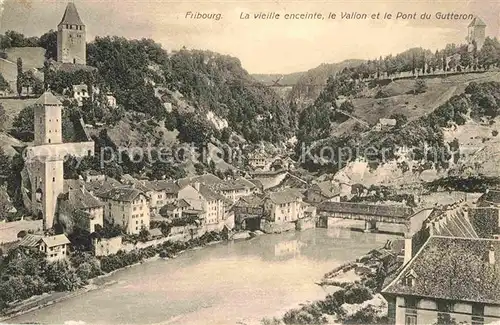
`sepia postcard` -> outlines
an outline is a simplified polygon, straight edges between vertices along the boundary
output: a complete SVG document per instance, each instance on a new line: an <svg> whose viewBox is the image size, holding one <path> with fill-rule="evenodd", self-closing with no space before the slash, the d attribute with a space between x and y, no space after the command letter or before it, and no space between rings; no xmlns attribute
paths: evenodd
<svg viewBox="0 0 500 325"><path fill-rule="evenodd" d="M0 324L117 325L315 325L338 324L431 325L500 325L500 1L491 0L0 0Z"/></svg>

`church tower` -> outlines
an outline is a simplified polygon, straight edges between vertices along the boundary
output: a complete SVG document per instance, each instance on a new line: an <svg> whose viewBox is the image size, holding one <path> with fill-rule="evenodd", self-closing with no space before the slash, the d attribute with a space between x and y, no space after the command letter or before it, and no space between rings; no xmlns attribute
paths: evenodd
<svg viewBox="0 0 500 325"><path fill-rule="evenodd" d="M473 43L475 41L478 52L481 49L485 41L486 35L485 33L486 25L480 18L476 16L468 26L468 33L467 40L469 44L469 49L470 51Z"/></svg>
<svg viewBox="0 0 500 325"><path fill-rule="evenodd" d="M63 165L64 159L58 147L62 142L62 104L50 91L46 91L35 103L34 114L34 131L35 135L34 146L28 151L29 159L27 163L28 170L30 174L32 209L35 215L42 215L43 219L43 227L45 231L53 227L57 201L58 196L63 192Z"/></svg>
<svg viewBox="0 0 500 325"><path fill-rule="evenodd" d="M75 5L71 2L68 3L61 21L58 26L57 39L57 58L58 62L80 64L86 65L86 30L84 25L80 18Z"/></svg>

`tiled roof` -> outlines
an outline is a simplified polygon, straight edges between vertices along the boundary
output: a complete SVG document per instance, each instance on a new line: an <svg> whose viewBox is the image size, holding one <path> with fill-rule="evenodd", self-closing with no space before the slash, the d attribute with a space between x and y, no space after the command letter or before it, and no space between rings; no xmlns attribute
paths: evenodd
<svg viewBox="0 0 500 325"><path fill-rule="evenodd" d="M177 180L177 184L182 188L188 185L191 185L197 182L206 185L213 185L221 183L224 183L221 179L214 175L210 173L206 174L192 177L188 177Z"/></svg>
<svg viewBox="0 0 500 325"><path fill-rule="evenodd" d="M176 209L177 208L187 208L192 206L184 199L180 199L180 200L164 205L160 210L160 215L162 211L172 211Z"/></svg>
<svg viewBox="0 0 500 325"><path fill-rule="evenodd" d="M35 103L37 105L62 105L62 104L57 97L52 94L53 93L47 90L39 97Z"/></svg>
<svg viewBox="0 0 500 325"><path fill-rule="evenodd" d="M59 25L63 24L74 25L84 25L80 18L77 10L76 7L73 2L68 3L61 21Z"/></svg>
<svg viewBox="0 0 500 325"><path fill-rule="evenodd" d="M48 247L53 247L66 244L70 244L70 242L68 238L64 234L60 234L60 235L51 236L43 237L42 240Z"/></svg>
<svg viewBox="0 0 500 325"><path fill-rule="evenodd" d="M91 208L95 208L104 206L104 203L102 202L88 191L84 189L80 188L81 189L72 189L68 191L68 193L63 196L63 199L67 200L68 204L75 209L82 209L82 210Z"/></svg>
<svg viewBox="0 0 500 325"><path fill-rule="evenodd" d="M468 27L479 26L486 26L486 25L482 19L476 16L471 22L468 26Z"/></svg>
<svg viewBox="0 0 500 325"><path fill-rule="evenodd" d="M478 201L496 204L500 204L500 190L489 190L489 191L481 196L478 200Z"/></svg>
<svg viewBox="0 0 500 325"><path fill-rule="evenodd" d="M157 228L153 228L149 230L149 232L152 237L159 237L163 236L163 232L162 234L161 229Z"/></svg>
<svg viewBox="0 0 500 325"><path fill-rule="evenodd" d="M290 189L286 189L286 190L278 192L270 193L269 192L268 197L273 203L278 204L282 204L294 202L302 198L302 196L298 191Z"/></svg>
<svg viewBox="0 0 500 325"><path fill-rule="evenodd" d="M432 236L415 256L402 270L396 278L381 293L386 294L395 294L453 300L496 304L500 304L500 258L500 241L496 240ZM412 286L407 285L401 281L411 273L417 276ZM494 256L494 261L489 262L490 250Z"/></svg>
<svg viewBox="0 0 500 325"><path fill-rule="evenodd" d="M155 190L160 191L164 191L169 194L174 194L179 192L180 188L178 184L174 181L166 180L158 180L156 181L150 182L151 185Z"/></svg>
<svg viewBox="0 0 500 325"><path fill-rule="evenodd" d="M493 235L500 234L500 227L499 212L498 208L492 207L477 207L475 208L469 208L468 217L475 231L479 237L484 238L492 238Z"/></svg>
<svg viewBox="0 0 500 325"><path fill-rule="evenodd" d="M228 191L235 190L239 190L250 189L255 187L255 185L249 181L242 179L238 179L236 180L227 180L221 183L220 183L209 185L210 188L214 190Z"/></svg>
<svg viewBox="0 0 500 325"><path fill-rule="evenodd" d="M414 214L414 210L408 207L393 205L360 204L358 203L336 202L325 202L318 205L318 211L343 213L364 214L374 216L381 216L401 218L408 219Z"/></svg>
<svg viewBox="0 0 500 325"><path fill-rule="evenodd" d="M203 184L200 184L199 192L205 199L209 201L218 200L225 201L225 197L219 194L212 190L207 186Z"/></svg>
<svg viewBox="0 0 500 325"><path fill-rule="evenodd" d="M243 177L240 177L236 179L236 181L242 184L243 184L250 189L252 189L256 187L256 185L249 180Z"/></svg>
<svg viewBox="0 0 500 325"><path fill-rule="evenodd" d="M105 180L97 180L83 183L85 187L87 190L93 192L97 197L101 194L105 193L114 188L121 187L125 186L118 181L112 178L108 178Z"/></svg>
<svg viewBox="0 0 500 325"><path fill-rule="evenodd" d="M324 181L326 182L321 182L313 185L310 190L317 191L322 195L328 198L331 198L336 196L340 194L340 189L332 183L328 181Z"/></svg>
<svg viewBox="0 0 500 325"><path fill-rule="evenodd" d="M263 185L261 181L257 179L250 179L249 181L255 185L255 187L256 187L261 190L263 189Z"/></svg>
<svg viewBox="0 0 500 325"><path fill-rule="evenodd" d="M248 196L242 197L235 203L235 206L240 207L258 207L262 205L264 200L260 197L256 195L252 195Z"/></svg>
<svg viewBox="0 0 500 325"><path fill-rule="evenodd" d="M18 246L27 247L36 247L41 240L42 240L42 236L38 235L28 234L26 236L22 238L18 245Z"/></svg>
<svg viewBox="0 0 500 325"><path fill-rule="evenodd" d="M467 204L465 204L460 201L448 205L435 207L424 222L424 226L429 226L432 230L432 234L439 236L465 237L466 238L479 238L469 218L470 216L466 209L470 210Z"/></svg>
<svg viewBox="0 0 500 325"><path fill-rule="evenodd" d="M130 202L136 199L141 194L145 196L144 192L136 188L132 187L122 187L118 188L114 188L104 193L101 193L97 194L98 196L106 199L110 199L115 201Z"/></svg>

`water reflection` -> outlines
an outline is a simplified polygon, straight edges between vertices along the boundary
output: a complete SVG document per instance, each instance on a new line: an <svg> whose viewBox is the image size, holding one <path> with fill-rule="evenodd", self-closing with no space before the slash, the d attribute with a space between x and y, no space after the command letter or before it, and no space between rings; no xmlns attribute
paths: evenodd
<svg viewBox="0 0 500 325"><path fill-rule="evenodd" d="M295 257L300 255L300 248L308 245L296 239L294 240L285 241L275 244L274 247L274 254L276 257L291 256Z"/></svg>
<svg viewBox="0 0 500 325"><path fill-rule="evenodd" d="M84 294L10 320L11 323L35 322L50 324L60 324L71 320L84 322L88 324L165 324L166 319L172 325L208 325L235 324L239 321L249 324L249 320L259 323L261 318L292 308L303 302L324 298L324 291L314 283L332 269L383 245L387 240L396 238L390 235L355 232L345 229L317 229L273 235L264 235L245 241L223 243L183 253L173 260L159 260L117 272L107 279L119 284Z"/></svg>

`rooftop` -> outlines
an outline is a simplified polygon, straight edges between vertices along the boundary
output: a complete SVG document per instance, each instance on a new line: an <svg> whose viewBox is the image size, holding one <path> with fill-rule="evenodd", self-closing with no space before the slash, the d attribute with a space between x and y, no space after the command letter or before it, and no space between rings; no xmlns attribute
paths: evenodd
<svg viewBox="0 0 500 325"><path fill-rule="evenodd" d="M340 188L329 181L325 181L313 185L311 186L311 190L315 191L319 191L322 195L328 198L331 198L335 196L340 194Z"/></svg>
<svg viewBox="0 0 500 325"><path fill-rule="evenodd" d="M402 270L398 275L387 287L383 289L381 293L426 297L437 299L443 299L494 304L500 304L500 274L499 270L500 266L500 241L497 240L431 236L417 254ZM415 277L414 285L409 286L402 280L409 276ZM491 255L497 256L492 261L488 260Z"/></svg>
<svg viewBox="0 0 500 325"><path fill-rule="evenodd" d="M478 200L478 201L495 204L500 204L500 190L489 190L489 191L481 196Z"/></svg>
<svg viewBox="0 0 500 325"><path fill-rule="evenodd" d="M178 180L177 183L181 188L185 187L187 185L191 185L197 182L206 185L213 185L223 183L221 179L214 175L210 173L208 173L203 175L183 178Z"/></svg>
<svg viewBox="0 0 500 325"><path fill-rule="evenodd" d="M47 90L39 97L35 103L35 105L63 105L55 95L53 95L51 91Z"/></svg>
<svg viewBox="0 0 500 325"><path fill-rule="evenodd" d="M225 197L219 194L212 190L207 186L203 184L200 184L199 191L202 196L208 201L212 201L219 200L224 201L225 199Z"/></svg>
<svg viewBox="0 0 500 325"><path fill-rule="evenodd" d="M43 237L42 240L48 247L53 247L62 245L66 244L70 244L70 242L68 238L64 234L60 234L60 235L51 236L47 237Z"/></svg>
<svg viewBox="0 0 500 325"><path fill-rule="evenodd" d="M110 199L115 201L130 202L131 202L137 198L141 194L145 196L144 192L136 188L132 187L120 187L118 188L113 188L110 190L104 193L99 193L98 196L106 199Z"/></svg>
<svg viewBox="0 0 500 325"><path fill-rule="evenodd" d="M82 209L82 210L91 208L95 208L104 206L104 203L102 202L96 197L84 188L79 188L77 189L71 189L61 198L67 201L70 206L75 209Z"/></svg>
<svg viewBox="0 0 500 325"><path fill-rule="evenodd" d="M408 207L395 205L387 205L365 204L356 203L340 202L325 202L318 205L318 210L326 212L351 213L356 214L363 214L375 216L383 216L401 218L408 219L414 214L414 210Z"/></svg>
<svg viewBox="0 0 500 325"><path fill-rule="evenodd" d="M235 204L235 206L240 207L260 207L263 203L263 199L259 196L255 195L251 195L249 196L241 197Z"/></svg>
<svg viewBox="0 0 500 325"><path fill-rule="evenodd" d="M19 241L18 246L27 247L34 247L38 245L38 244L41 240L43 236L39 235L28 234L25 236Z"/></svg>
<svg viewBox="0 0 500 325"><path fill-rule="evenodd" d="M468 27L481 26L486 26L486 25L482 19L476 16L471 22L468 26Z"/></svg>
<svg viewBox="0 0 500 325"><path fill-rule="evenodd" d="M70 2L68 3L61 21L59 25L65 24L72 25L84 25L84 24L80 18L78 12L74 3Z"/></svg>
<svg viewBox="0 0 500 325"><path fill-rule="evenodd" d="M302 198L302 194L299 191L291 189L287 189L279 192L270 193L269 192L268 197L273 203L278 204L282 204L289 203L297 201Z"/></svg>

